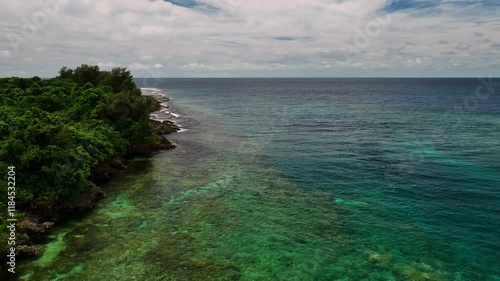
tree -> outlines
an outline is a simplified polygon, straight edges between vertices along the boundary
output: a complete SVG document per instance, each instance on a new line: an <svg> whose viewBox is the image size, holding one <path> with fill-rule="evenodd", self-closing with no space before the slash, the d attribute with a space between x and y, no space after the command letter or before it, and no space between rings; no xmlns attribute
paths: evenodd
<svg viewBox="0 0 500 281"><path fill-rule="evenodd" d="M71 69L69 69L65 66L61 68L59 72L59 78L66 79L72 79L73 77L73 70Z"/></svg>
<svg viewBox="0 0 500 281"><path fill-rule="evenodd" d="M103 85L106 85L112 87L113 91L117 93L124 91L130 91L136 88L134 81L133 83L133 78L130 72L125 68L116 67L109 72L104 73L104 76L102 80Z"/></svg>
<svg viewBox="0 0 500 281"><path fill-rule="evenodd" d="M76 68L73 72L72 80L81 85L85 85L86 83L90 83L94 86L98 86L100 83L101 74L102 74L99 69L99 66L91 66L86 64L82 64L81 66Z"/></svg>

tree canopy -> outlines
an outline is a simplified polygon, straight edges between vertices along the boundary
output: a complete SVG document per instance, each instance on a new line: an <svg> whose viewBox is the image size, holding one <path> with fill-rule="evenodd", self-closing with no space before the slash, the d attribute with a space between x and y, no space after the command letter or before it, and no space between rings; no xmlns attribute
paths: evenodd
<svg viewBox="0 0 500 281"><path fill-rule="evenodd" d="M110 71L101 71L98 66L82 65L73 70L63 67L56 78L43 80L38 77L26 79L14 77L0 79L0 170L3 174L0 189L0 194L7 194L6 172L8 166L15 166L17 177L16 203L23 208L34 209L52 207L60 207L68 204L86 188L92 168L112 157L125 154L138 145L153 141L149 116L151 109L151 98L142 96L139 88L134 84L132 74L125 68L115 68ZM0 202L0 209L6 210L4 198ZM4 211L0 218L2 225L6 222Z"/></svg>

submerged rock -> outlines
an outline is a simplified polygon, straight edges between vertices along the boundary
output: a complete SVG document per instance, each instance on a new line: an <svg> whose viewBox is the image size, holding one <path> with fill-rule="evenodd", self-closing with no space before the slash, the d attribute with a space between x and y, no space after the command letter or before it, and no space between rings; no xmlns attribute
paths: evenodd
<svg viewBox="0 0 500 281"><path fill-rule="evenodd" d="M336 204L352 207L367 207L369 204L365 202L359 201L346 201L342 199L338 198L335 201Z"/></svg>
<svg viewBox="0 0 500 281"><path fill-rule="evenodd" d="M402 277L406 280L417 281L424 281L428 280L437 281L444 281L449 280L448 278L449 276L445 273L433 268L432 266L422 262L418 263L417 262L413 262L397 269Z"/></svg>
<svg viewBox="0 0 500 281"><path fill-rule="evenodd" d="M364 254L367 260L371 263L378 267L385 269L387 269L391 268L393 262L393 258L390 254L385 251L381 250L366 250Z"/></svg>

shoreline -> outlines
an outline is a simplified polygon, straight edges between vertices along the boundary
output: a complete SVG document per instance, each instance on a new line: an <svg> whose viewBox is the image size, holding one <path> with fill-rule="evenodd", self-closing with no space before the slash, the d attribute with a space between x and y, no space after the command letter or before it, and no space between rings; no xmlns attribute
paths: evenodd
<svg viewBox="0 0 500 281"><path fill-rule="evenodd" d="M177 146L168 140L164 135L180 131L183 129L174 122L169 120L157 120L152 117L165 107L168 108L168 104L169 98L161 95L150 95L142 93L143 96L148 96L152 98L152 106L150 115L151 121L151 130L152 136L158 136L158 143L154 145L140 145L132 148L131 151L127 152L122 155L113 157L101 163L92 169L88 181L88 187L71 203L66 207L62 208L42 210L29 209L25 211L25 216L21 222L17 225L17 237L18 245L16 248L16 263L40 257L43 253L45 244L38 244L51 233L55 226L59 226L71 219L83 216L88 212L94 209L97 203L106 196L105 192L97 185L110 181L127 168L127 160L137 157L149 157L153 154L161 151L175 148ZM7 253L2 251L0 261L4 263L7 262ZM0 276L9 273L0 268Z"/></svg>

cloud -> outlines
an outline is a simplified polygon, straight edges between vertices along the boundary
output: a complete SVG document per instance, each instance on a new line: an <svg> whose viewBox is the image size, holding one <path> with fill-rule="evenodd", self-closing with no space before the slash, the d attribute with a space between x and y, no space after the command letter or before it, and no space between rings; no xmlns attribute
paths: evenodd
<svg viewBox="0 0 500 281"><path fill-rule="evenodd" d="M118 67L120 66L115 63L111 62L98 62L97 65L101 68L109 68Z"/></svg>
<svg viewBox="0 0 500 281"><path fill-rule="evenodd" d="M163 65L158 63L156 64L150 64L136 63L132 63L127 66L128 69L133 70L146 70L154 68L162 68L163 66Z"/></svg>
<svg viewBox="0 0 500 281"><path fill-rule="evenodd" d="M465 51L463 50L468 50L473 46L469 44L464 42L459 42L455 48L455 49Z"/></svg>
<svg viewBox="0 0 500 281"><path fill-rule="evenodd" d="M11 52L7 50L3 50L1 51L0 52L0 57L9 57L11 56Z"/></svg>
<svg viewBox="0 0 500 281"><path fill-rule="evenodd" d="M128 66L135 76L149 76L153 71L155 76L341 76L428 75L430 69L436 69L436 76L457 75L475 76L496 71L495 65L500 64L499 50L494 39L500 38L499 19L500 6L481 0L451 0L435 1L413 0L358 0L342 1L320 0L173 0L169 1L133 0L102 0L95 2L84 0L28 0L23 2L6 0L0 13L0 45L2 65L9 65L0 69L0 76L23 75L54 76L62 66L75 67L83 63L96 64L105 69L117 66ZM451 56L460 58L460 63L450 61ZM21 60L28 57L33 60Z"/></svg>
<svg viewBox="0 0 500 281"><path fill-rule="evenodd" d="M182 68L187 69L195 70L206 69L206 66L202 64L196 63L192 63L188 64L182 65Z"/></svg>

